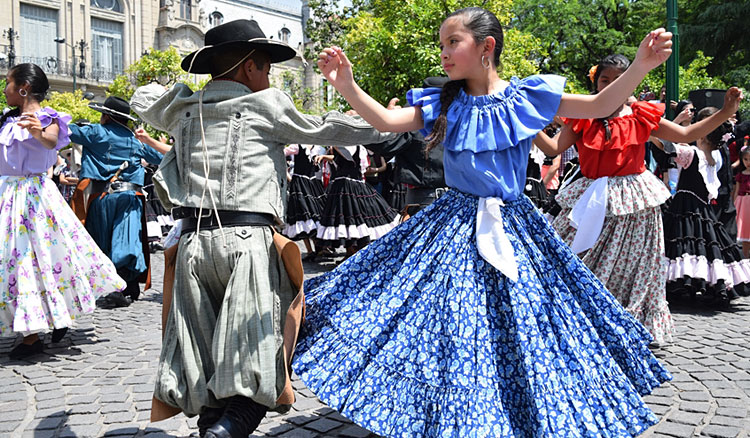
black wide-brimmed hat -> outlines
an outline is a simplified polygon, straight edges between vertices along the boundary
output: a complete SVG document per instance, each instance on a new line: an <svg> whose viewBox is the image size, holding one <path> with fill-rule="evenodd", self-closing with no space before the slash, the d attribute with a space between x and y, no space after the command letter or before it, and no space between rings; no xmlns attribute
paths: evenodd
<svg viewBox="0 0 750 438"><path fill-rule="evenodd" d="M215 55L220 54L230 48L243 48L249 52L254 49L262 51L269 55L271 63L282 62L294 58L298 53L291 47L285 43L267 38L255 20L240 19L217 26L207 31L204 40L205 46L201 49L191 53L183 59L181 65L182 69L191 73L204 74L212 73L212 61Z"/></svg>
<svg viewBox="0 0 750 438"><path fill-rule="evenodd" d="M126 120L137 121L137 119L130 115L130 107L129 103L121 98L113 96L110 96L102 103L93 102L89 104L90 108L113 117Z"/></svg>

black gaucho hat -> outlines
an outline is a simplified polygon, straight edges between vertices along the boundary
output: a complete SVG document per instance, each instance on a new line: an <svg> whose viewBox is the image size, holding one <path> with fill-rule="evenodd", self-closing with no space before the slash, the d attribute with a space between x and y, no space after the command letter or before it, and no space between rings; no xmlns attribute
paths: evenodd
<svg viewBox="0 0 750 438"><path fill-rule="evenodd" d="M181 63L181 68L187 72L201 74L208 74L212 72L212 61L215 55L220 54L230 48L244 48L249 52L254 49L261 51L269 55L271 63L282 62L294 58L298 53L287 44L267 38L260 28L257 22L253 20L240 19L217 26L207 31L204 40L204 47L186 56Z"/></svg>
<svg viewBox="0 0 750 438"><path fill-rule="evenodd" d="M102 113L118 119L124 120L137 121L137 119L130 115L130 106L128 102L118 97L110 96L102 103L97 103L93 102L89 104L90 108Z"/></svg>

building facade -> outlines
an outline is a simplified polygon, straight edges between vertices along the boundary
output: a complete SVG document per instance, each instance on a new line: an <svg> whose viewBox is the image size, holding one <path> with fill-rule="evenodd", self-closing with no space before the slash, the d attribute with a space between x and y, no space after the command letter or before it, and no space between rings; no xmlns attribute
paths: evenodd
<svg viewBox="0 0 750 438"><path fill-rule="evenodd" d="M317 88L320 82L311 67L304 62L304 29L306 0L259 0L255 1L195 0L0 0L0 73L4 76L10 65L27 62L38 64L47 74L53 91L70 91L77 89L93 93L96 98L103 98L107 86L130 65L151 48L163 50L173 45L183 55L196 50L203 45L205 32L212 27L227 21L242 18L255 19L270 38L284 40L299 51L295 59L274 66L272 74L275 85L283 86L282 77L290 78L288 72L303 82L304 86Z"/></svg>

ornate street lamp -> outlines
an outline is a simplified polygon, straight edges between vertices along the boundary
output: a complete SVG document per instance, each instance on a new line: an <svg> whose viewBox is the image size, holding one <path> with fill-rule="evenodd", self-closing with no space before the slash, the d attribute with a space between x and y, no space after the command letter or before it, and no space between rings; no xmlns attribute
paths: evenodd
<svg viewBox="0 0 750 438"><path fill-rule="evenodd" d="M76 67L80 67L80 72L79 76L82 78L85 78L85 56L84 51L88 45L85 40L81 39L81 40L77 42L75 46L71 45L67 43L65 38L58 37L53 40L59 44L64 44L72 49L72 67L71 69L73 81L73 91L75 92L77 88L76 79ZM76 58L76 48L79 48L81 52L81 60L80 64L77 63Z"/></svg>
<svg viewBox="0 0 750 438"><path fill-rule="evenodd" d="M9 68L14 66L15 60L15 51L14 40L20 35L12 27L8 29L3 31L3 37L9 39L8 63Z"/></svg>

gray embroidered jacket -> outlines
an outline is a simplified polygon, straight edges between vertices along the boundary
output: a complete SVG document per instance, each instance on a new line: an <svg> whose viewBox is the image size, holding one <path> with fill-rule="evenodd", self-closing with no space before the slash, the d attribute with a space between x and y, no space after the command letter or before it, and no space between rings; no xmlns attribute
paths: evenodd
<svg viewBox="0 0 750 438"><path fill-rule="evenodd" d="M290 96L278 89L271 88L255 93L242 84L231 81L212 81L204 89L202 111L203 129L205 133L206 151L202 148L199 103L200 92L193 92L185 84L178 84L166 91L156 83L138 88L131 100L131 107L142 119L156 128L170 133L175 139L175 146L165 156L154 178L155 187L161 201L167 209L179 206L213 208L209 190L213 192L217 209L269 213L280 219L284 218L286 199L286 164L283 148L288 144L314 144L328 146L344 146L382 142L395 136L391 134L381 134L361 119L331 112L322 117L303 114L297 110ZM205 179L209 181L205 196L201 202Z"/></svg>

